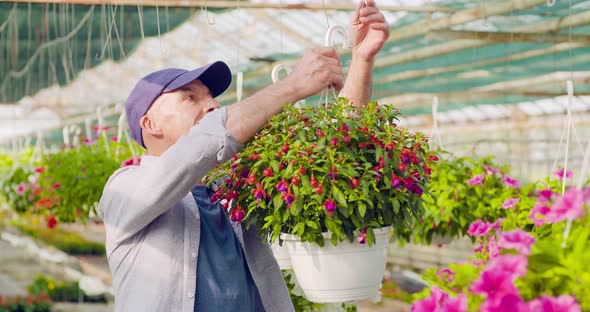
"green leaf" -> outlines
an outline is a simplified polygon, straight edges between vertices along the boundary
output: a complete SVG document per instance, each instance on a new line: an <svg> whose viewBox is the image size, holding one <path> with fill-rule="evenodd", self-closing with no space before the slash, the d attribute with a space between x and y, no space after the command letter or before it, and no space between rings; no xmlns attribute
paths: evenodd
<svg viewBox="0 0 590 312"><path fill-rule="evenodd" d="M279 210L283 206L284 202L282 198L281 199L281 194L276 194L273 199L273 203L275 210Z"/></svg>
<svg viewBox="0 0 590 312"><path fill-rule="evenodd" d="M390 200L392 204L393 210L396 215L399 214L400 204L397 198L391 198Z"/></svg>
<svg viewBox="0 0 590 312"><path fill-rule="evenodd" d="M332 189L335 198L338 203L339 204L345 207L348 207L348 205L344 195L338 188L334 185Z"/></svg>
<svg viewBox="0 0 590 312"><path fill-rule="evenodd" d="M317 230L318 228L317 224L314 222L310 220L307 220L306 223L307 226Z"/></svg>
<svg viewBox="0 0 590 312"><path fill-rule="evenodd" d="M361 202L359 202L357 203L358 207L358 210L361 218L363 218L365 217L367 208L365 204Z"/></svg>

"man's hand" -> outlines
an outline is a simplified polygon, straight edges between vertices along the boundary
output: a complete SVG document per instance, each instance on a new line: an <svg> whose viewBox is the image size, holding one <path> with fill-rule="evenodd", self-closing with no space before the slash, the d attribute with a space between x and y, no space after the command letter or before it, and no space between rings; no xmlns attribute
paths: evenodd
<svg viewBox="0 0 590 312"><path fill-rule="evenodd" d="M360 1L357 9L351 21L350 33L349 36L353 50L353 56L358 56L368 61L372 61L377 53L381 50L390 33L389 26L385 20L384 16L377 7L374 0L367 0L365 7L364 1Z"/></svg>
<svg viewBox="0 0 590 312"><path fill-rule="evenodd" d="M288 77L283 80L295 87L299 99L303 99L314 95L318 93L322 90L331 86L335 87L338 91L342 89L343 85L343 74L340 59L335 49L331 47L321 47L307 50L302 58Z"/></svg>

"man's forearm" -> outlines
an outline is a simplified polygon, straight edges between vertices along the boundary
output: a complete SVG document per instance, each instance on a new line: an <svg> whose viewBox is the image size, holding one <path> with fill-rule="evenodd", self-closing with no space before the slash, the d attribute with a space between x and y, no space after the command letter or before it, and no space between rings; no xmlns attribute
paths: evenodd
<svg viewBox="0 0 590 312"><path fill-rule="evenodd" d="M284 79L256 93L250 97L228 107L228 115L225 126L230 135L240 142L244 143L254 136L260 127L267 123L271 117L280 112L286 103L293 103L300 99L300 97L290 81L290 79Z"/></svg>
<svg viewBox="0 0 590 312"><path fill-rule="evenodd" d="M374 61L361 58L362 57L355 57L353 53L353 56L344 87L341 93L342 97L348 97L352 105L359 107L364 104L368 103L371 99L372 91L372 85L373 67Z"/></svg>

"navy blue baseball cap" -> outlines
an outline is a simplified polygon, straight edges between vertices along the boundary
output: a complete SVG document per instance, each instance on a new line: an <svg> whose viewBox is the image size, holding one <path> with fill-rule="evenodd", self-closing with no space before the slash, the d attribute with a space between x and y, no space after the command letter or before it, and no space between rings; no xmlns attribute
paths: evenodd
<svg viewBox="0 0 590 312"><path fill-rule="evenodd" d="M142 78L136 85L127 99L125 105L126 114L130 131L131 137L145 148L142 136L142 130L140 126L139 121L147 112L153 103L161 94L176 90L198 79L208 88L214 98L221 94L230 86L232 80L231 71L225 62L218 61L190 71L173 68L166 69L154 72Z"/></svg>

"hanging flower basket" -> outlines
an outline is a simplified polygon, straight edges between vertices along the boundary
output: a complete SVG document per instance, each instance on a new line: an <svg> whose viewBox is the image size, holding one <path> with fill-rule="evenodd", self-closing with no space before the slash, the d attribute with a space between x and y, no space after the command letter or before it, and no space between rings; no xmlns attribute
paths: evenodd
<svg viewBox="0 0 590 312"><path fill-rule="evenodd" d="M370 265L378 271L377 280L355 288L370 288L374 297L384 268L383 247L392 231L408 240L410 235L407 229L420 220L422 212L422 194L426 192L431 171L428 162L437 160L428 151L428 140L420 133L413 133L397 126L398 110L391 106L371 103L361 110L349 105L347 99L339 98L334 103L320 107L297 108L290 106L282 113L272 118L268 125L236 156L211 176L211 180L226 179L212 199L234 201L235 205L224 205L233 221L240 222L246 227L255 226L263 240L276 241L283 232L292 260L296 275L301 264L295 264L294 256L300 257L302 245L320 249L333 250L337 246L347 249L354 245L362 251L357 257L359 263L366 262L370 254L382 255ZM319 285L328 277L318 274L309 275ZM357 274L350 269L337 272L343 277ZM346 301L354 299L333 296L321 301L334 300ZM324 264L316 269L323 272L329 268ZM376 239L378 234L388 236Z"/></svg>

